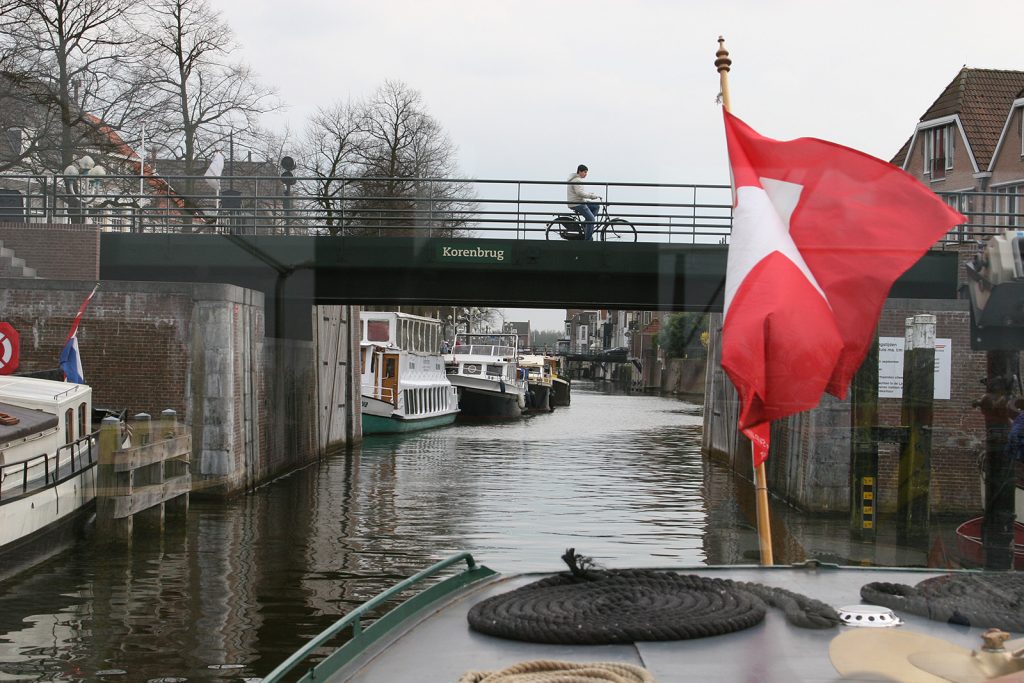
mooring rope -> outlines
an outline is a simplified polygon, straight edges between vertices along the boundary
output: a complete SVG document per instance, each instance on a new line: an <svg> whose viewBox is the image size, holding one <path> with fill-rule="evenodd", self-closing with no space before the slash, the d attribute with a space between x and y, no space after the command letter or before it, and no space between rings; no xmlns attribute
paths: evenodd
<svg viewBox="0 0 1024 683"><path fill-rule="evenodd" d="M840 623L839 615L828 605L789 591L756 584L655 570L591 570L570 549L564 558L573 572L549 577L512 591L486 599L470 608L468 619L472 629L494 636L532 642L566 644L601 644L690 639L724 634L748 628L762 621L768 604L782 609L790 623L805 628L830 628Z"/></svg>
<svg viewBox="0 0 1024 683"><path fill-rule="evenodd" d="M994 627L1013 632L1024 632L1024 575L1008 571L1008 573L952 574L925 579L914 586L894 583L876 582L863 585L860 596L867 602L949 623L984 628Z"/></svg>
<svg viewBox="0 0 1024 683"><path fill-rule="evenodd" d="M515 664L499 671L468 671L459 678L458 683L656 683L654 677L645 669L637 665L613 662L603 662L583 663L547 660L535 660Z"/></svg>

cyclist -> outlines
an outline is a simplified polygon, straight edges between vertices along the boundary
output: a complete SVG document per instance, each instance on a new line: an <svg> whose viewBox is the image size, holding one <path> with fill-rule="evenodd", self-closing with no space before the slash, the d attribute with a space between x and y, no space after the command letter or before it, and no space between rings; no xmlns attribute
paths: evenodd
<svg viewBox="0 0 1024 683"><path fill-rule="evenodd" d="M576 173L569 177L567 183L567 201L569 208L584 218L585 240L591 241L596 223L596 217L599 211L600 196L587 191L582 181L587 177L589 168L581 163L577 169Z"/></svg>

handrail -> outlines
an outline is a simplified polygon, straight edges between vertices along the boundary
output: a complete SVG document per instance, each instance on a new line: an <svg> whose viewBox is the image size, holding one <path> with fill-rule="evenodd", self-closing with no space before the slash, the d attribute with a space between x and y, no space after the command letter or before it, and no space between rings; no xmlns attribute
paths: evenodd
<svg viewBox="0 0 1024 683"><path fill-rule="evenodd" d="M285 186L276 175L205 177L161 174L141 192L138 175L109 175L83 183L82 177L1 174L0 188L20 196L20 204L0 208L0 219L31 223L91 223L108 232L262 235L426 235L436 237L512 237L516 239L546 239L548 225L556 215L567 212L564 180L350 177L293 177L294 184ZM633 224L641 241L727 243L732 225L732 197L730 185L596 181L587 183L604 196L614 215ZM936 242L938 247L967 243L1024 225L1020 186L1013 185L989 191L935 192L945 201L969 218Z"/></svg>
<svg viewBox="0 0 1024 683"><path fill-rule="evenodd" d="M58 485L96 463L93 451L95 440L100 432L94 431L70 443L59 446L54 454L45 453L20 461L0 466L0 481L21 476L21 487L8 486L7 492L16 491L13 496L5 497L0 487L0 502L8 502L30 493L35 493ZM65 462L68 468L64 476L61 475L61 453L65 451L70 451L70 456ZM39 466L43 468L42 476L33 475L31 489L29 474L38 470ZM83 457L86 453L89 459L83 465Z"/></svg>
<svg viewBox="0 0 1024 683"><path fill-rule="evenodd" d="M395 595L451 566L466 561L467 567L460 576L476 572L481 573L480 579L494 573L482 566L478 566L470 552L461 552L440 561L380 593L344 616L312 639L278 666L262 679L263 683L271 683L281 680L282 676L290 672L322 646L345 629L351 626L353 638L369 632L372 625L364 631L361 620L366 613L392 599ZM321 662L311 668L311 672L315 672L317 668L327 662Z"/></svg>

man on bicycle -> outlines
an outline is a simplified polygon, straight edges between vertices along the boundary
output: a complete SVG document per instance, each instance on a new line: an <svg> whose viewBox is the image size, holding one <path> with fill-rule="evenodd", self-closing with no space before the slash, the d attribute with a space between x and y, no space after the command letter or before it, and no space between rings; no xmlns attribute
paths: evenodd
<svg viewBox="0 0 1024 683"><path fill-rule="evenodd" d="M585 240L591 241L596 223L596 218L600 208L598 203L602 198L598 195L588 192L582 181L588 176L588 169L587 165L579 164L576 173L569 177L567 183L567 201L569 208L584 218Z"/></svg>

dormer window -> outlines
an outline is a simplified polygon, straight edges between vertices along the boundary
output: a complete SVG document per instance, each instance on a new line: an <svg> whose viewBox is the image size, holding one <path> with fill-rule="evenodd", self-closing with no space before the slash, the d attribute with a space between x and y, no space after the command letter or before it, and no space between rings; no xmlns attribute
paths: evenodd
<svg viewBox="0 0 1024 683"><path fill-rule="evenodd" d="M954 147L954 126L951 124L930 128L924 131L924 175L930 175L932 180L944 179L947 171L953 169Z"/></svg>

